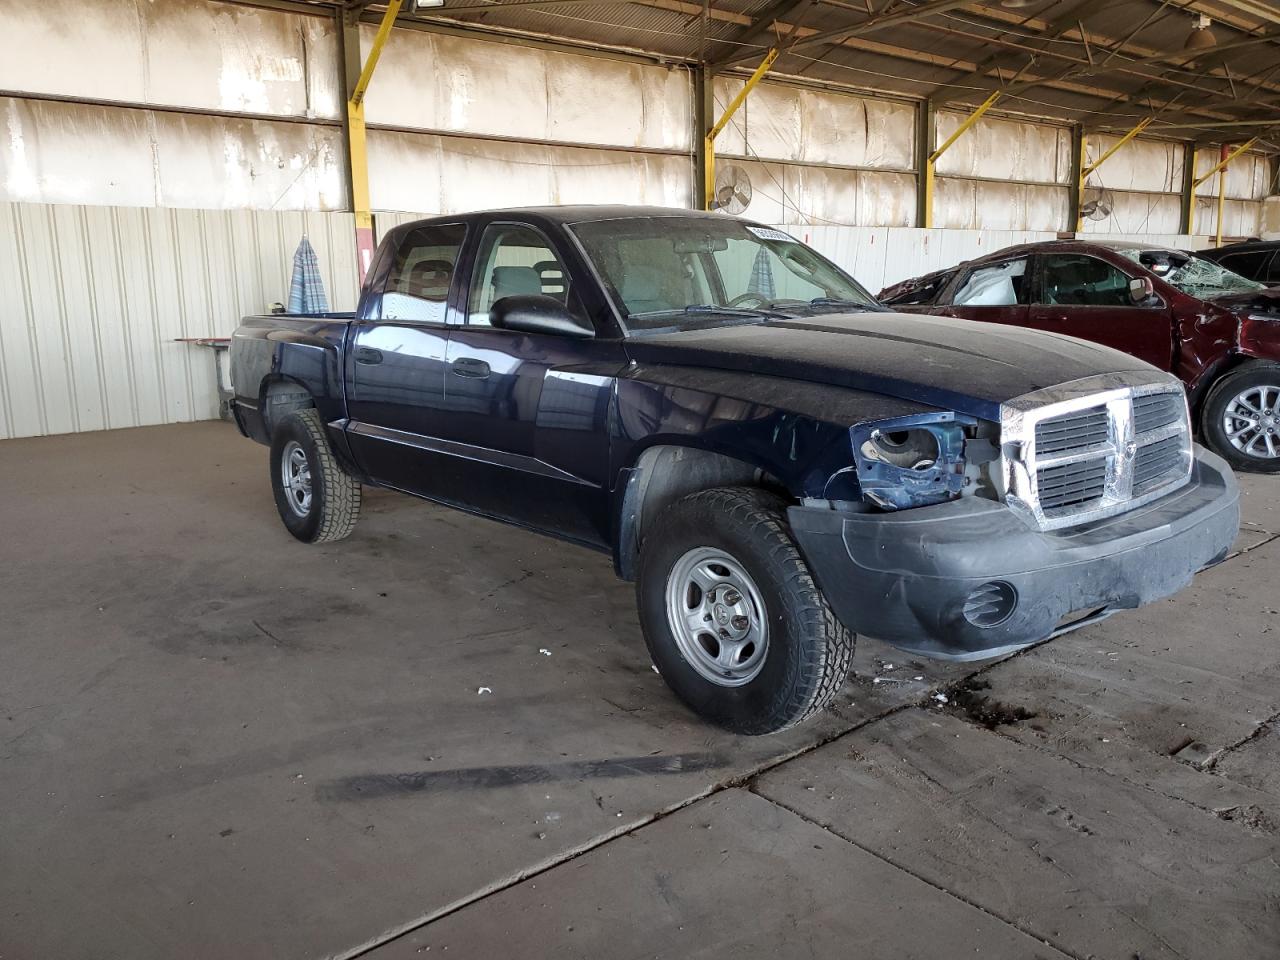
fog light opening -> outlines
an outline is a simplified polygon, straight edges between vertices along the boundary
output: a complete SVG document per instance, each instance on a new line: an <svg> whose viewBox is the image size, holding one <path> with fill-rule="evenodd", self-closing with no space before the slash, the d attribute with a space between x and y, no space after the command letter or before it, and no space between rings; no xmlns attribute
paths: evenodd
<svg viewBox="0 0 1280 960"><path fill-rule="evenodd" d="M974 589L966 598L962 608L962 614L969 623L980 628L988 628L997 626L1008 620L1017 607L1017 593L1012 585L1004 581L990 581Z"/></svg>

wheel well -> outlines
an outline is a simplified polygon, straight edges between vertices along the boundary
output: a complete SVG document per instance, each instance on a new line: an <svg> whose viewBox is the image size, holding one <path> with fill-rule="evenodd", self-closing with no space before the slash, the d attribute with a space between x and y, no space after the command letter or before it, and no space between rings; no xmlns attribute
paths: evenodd
<svg viewBox="0 0 1280 960"><path fill-rule="evenodd" d="M263 393L262 403L263 421L268 437L272 435L277 424L294 411L315 406L314 399L306 389L294 381L277 379L266 384Z"/></svg>
<svg viewBox="0 0 1280 960"><path fill-rule="evenodd" d="M1211 373L1190 401L1194 428L1199 429L1201 416L1208 399L1227 376L1246 371L1250 368L1259 365L1273 364L1274 362L1242 354L1233 354Z"/></svg>
<svg viewBox="0 0 1280 960"><path fill-rule="evenodd" d="M725 486L757 486L787 494L783 484L766 471L744 461L698 448L675 445L660 445L646 449L629 472L620 506L615 544L615 566L620 576L628 580L634 579L636 562L647 528L666 506L688 495L702 490Z"/></svg>

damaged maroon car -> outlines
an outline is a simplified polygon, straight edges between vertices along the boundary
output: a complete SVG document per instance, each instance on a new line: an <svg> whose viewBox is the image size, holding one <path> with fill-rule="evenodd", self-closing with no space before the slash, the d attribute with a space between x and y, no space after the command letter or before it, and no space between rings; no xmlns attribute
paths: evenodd
<svg viewBox="0 0 1280 960"><path fill-rule="evenodd" d="M1195 420L1205 443L1238 468L1269 472L1280 471L1280 292L1185 251L1130 243L1051 241L1007 248L988 256L886 288L878 298L898 310L1021 326L1080 338L1125 351L1183 379Z"/></svg>

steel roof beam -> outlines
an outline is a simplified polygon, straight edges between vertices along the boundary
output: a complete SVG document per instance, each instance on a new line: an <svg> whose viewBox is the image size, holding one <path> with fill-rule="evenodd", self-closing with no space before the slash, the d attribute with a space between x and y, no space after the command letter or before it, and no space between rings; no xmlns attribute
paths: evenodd
<svg viewBox="0 0 1280 960"><path fill-rule="evenodd" d="M733 36L726 38L720 38L718 42L742 45L751 45L756 44L766 37L774 26L787 17L800 8L818 2L818 0L776 0L773 4L760 13L749 26L745 27ZM708 63L714 66L716 61L712 60Z"/></svg>
<svg viewBox="0 0 1280 960"><path fill-rule="evenodd" d="M1031 41L1040 45L1032 50L1032 61L1055 40L1066 34L1079 29L1079 24L1110 5L1114 0L1080 0L1048 24L1040 41ZM959 96L966 96L977 93L995 91L1001 83L989 84L984 80L979 80L981 89L977 91L966 89L968 85L960 82L942 85L930 95L930 99L936 104L945 103ZM992 70L1014 72L1026 66L1016 56L994 53L981 62L971 76L984 77Z"/></svg>
<svg viewBox="0 0 1280 960"><path fill-rule="evenodd" d="M975 0L931 0L925 3L891 13L882 13L855 24L830 30L807 32L791 46L790 53L820 45L839 43L845 40L892 27L905 25L924 18L972 4ZM713 67L724 68L752 58L758 55L755 51L744 53L738 52L709 61Z"/></svg>

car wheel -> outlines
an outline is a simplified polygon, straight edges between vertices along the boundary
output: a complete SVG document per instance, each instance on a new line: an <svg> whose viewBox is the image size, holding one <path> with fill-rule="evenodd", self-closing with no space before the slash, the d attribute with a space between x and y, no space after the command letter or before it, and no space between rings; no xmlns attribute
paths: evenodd
<svg viewBox="0 0 1280 960"><path fill-rule="evenodd" d="M284 524L291 534L303 542L314 543L341 540L353 531L359 515L362 487L340 467L332 451L319 413L313 407L296 411L287 416L273 432L270 457L272 486L278 511Z"/></svg>
<svg viewBox="0 0 1280 960"><path fill-rule="evenodd" d="M1203 435L1208 445L1237 469L1258 472L1280 472L1280 363L1252 362L1225 376L1213 387L1204 404L1201 422Z"/></svg>
<svg viewBox="0 0 1280 960"><path fill-rule="evenodd" d="M801 722L828 704L845 682L851 667L856 637L838 621L815 582L786 525L784 501L769 492L753 488L718 488L692 494L671 505L657 518L641 546L637 594L642 630L653 662L672 690L701 717L738 734L758 735L776 732Z"/></svg>

